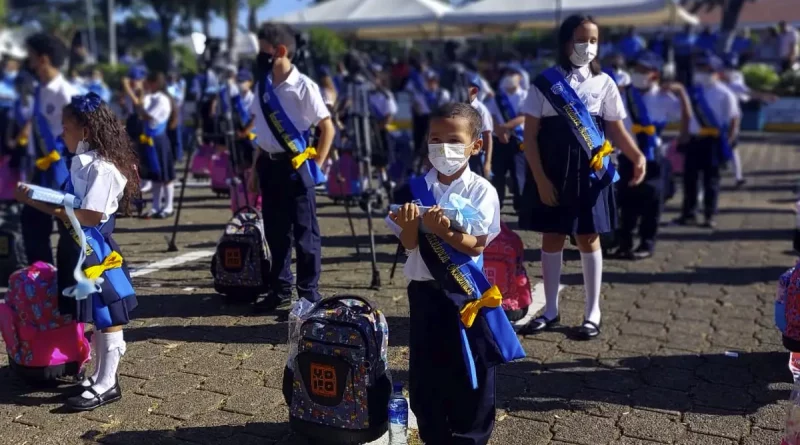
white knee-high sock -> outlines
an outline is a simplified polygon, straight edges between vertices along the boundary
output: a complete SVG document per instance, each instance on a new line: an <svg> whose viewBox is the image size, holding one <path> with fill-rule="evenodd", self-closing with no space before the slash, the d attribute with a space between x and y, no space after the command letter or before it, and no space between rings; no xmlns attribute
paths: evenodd
<svg viewBox="0 0 800 445"><path fill-rule="evenodd" d="M599 324L601 319L601 313L599 305L601 284L602 284L602 250L597 250L591 253L581 253L581 257L585 291L585 319L594 323Z"/></svg>
<svg viewBox="0 0 800 445"><path fill-rule="evenodd" d="M544 317L551 320L559 314L559 306L558 295L562 265L563 251L549 253L541 250L541 255L543 282L546 302Z"/></svg>
<svg viewBox="0 0 800 445"><path fill-rule="evenodd" d="M95 354L94 367L94 371L90 379L84 379L81 383L82 387L87 387L91 386L90 380L91 378L91 382L97 382L100 372L104 355L101 351L102 351L104 343L104 338L100 331L95 331L92 335L92 348Z"/></svg>
<svg viewBox="0 0 800 445"><path fill-rule="evenodd" d="M103 394L114 386L117 382L117 371L121 357L125 354L126 348L126 344L124 340L122 331L107 333L98 333L103 336L103 348L97 352L103 354L102 365L98 378L92 388L98 394ZM82 393L82 397L89 399L95 396L91 393L86 391Z"/></svg>
<svg viewBox="0 0 800 445"><path fill-rule="evenodd" d="M145 193L151 191L153 186L152 181L148 180L146 180L141 182L140 189L141 193Z"/></svg>
<svg viewBox="0 0 800 445"><path fill-rule="evenodd" d="M733 156L732 161L735 177L737 181L741 181L743 178L742 163L740 154L738 150L733 150Z"/></svg>
<svg viewBox="0 0 800 445"><path fill-rule="evenodd" d="M173 211L174 198L175 190L174 181L164 185L165 195L165 204L162 210L168 213Z"/></svg>
<svg viewBox="0 0 800 445"><path fill-rule="evenodd" d="M164 188L162 183L154 183L152 187L152 193L153 197L152 202L152 210L157 213L161 211L162 207L162 199Z"/></svg>

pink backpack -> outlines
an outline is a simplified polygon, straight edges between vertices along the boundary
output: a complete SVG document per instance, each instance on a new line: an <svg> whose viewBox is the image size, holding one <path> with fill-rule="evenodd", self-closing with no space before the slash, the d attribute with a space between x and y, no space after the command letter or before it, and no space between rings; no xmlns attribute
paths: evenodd
<svg viewBox="0 0 800 445"><path fill-rule="evenodd" d="M25 379L35 381L44 381L66 376L78 376L85 363L89 360L91 349L89 343L85 337L83 324L73 322L69 316L61 316L58 307L58 292L56 267L43 262L37 262L12 274L4 303L0 304L0 328L9 358L10 365Z"/></svg>
<svg viewBox="0 0 800 445"><path fill-rule="evenodd" d="M504 223L501 223L501 232L485 249L483 255L483 267L485 275L490 283L498 286L503 296L503 308L511 318L519 319L524 315L524 310L530 306L532 299L531 288L524 265L524 247L521 238Z"/></svg>
<svg viewBox="0 0 800 445"><path fill-rule="evenodd" d="M210 174L210 170L211 158L214 153L214 145L210 144L201 144L198 148L192 159L191 170L192 173L195 178L207 178Z"/></svg>
<svg viewBox="0 0 800 445"><path fill-rule="evenodd" d="M334 161L330 168L327 184L327 192L329 197L335 201L360 195L361 191L361 184L358 165L351 152L341 152L338 160Z"/></svg>
<svg viewBox="0 0 800 445"><path fill-rule="evenodd" d="M14 201L14 193L18 184L22 179L20 172L10 167L11 156L0 155L0 201Z"/></svg>
<svg viewBox="0 0 800 445"><path fill-rule="evenodd" d="M217 195L228 194L229 192L228 178L232 177L229 155L227 151L218 151L212 155L210 165L210 175L212 192L216 193Z"/></svg>
<svg viewBox="0 0 800 445"><path fill-rule="evenodd" d="M232 213L236 214L241 209L249 205L260 212L262 209L261 193L254 193L248 190L248 184L253 173L251 169L247 169L244 173L244 183L242 183L239 177L231 178L230 182L231 209Z"/></svg>

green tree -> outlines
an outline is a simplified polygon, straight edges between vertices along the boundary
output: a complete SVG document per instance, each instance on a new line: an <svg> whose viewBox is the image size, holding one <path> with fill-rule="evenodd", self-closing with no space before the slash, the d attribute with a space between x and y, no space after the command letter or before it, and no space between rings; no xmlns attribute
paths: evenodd
<svg viewBox="0 0 800 445"><path fill-rule="evenodd" d="M248 15L247 20L247 26L250 32L256 32L258 28L257 10L269 4L269 0L247 0Z"/></svg>

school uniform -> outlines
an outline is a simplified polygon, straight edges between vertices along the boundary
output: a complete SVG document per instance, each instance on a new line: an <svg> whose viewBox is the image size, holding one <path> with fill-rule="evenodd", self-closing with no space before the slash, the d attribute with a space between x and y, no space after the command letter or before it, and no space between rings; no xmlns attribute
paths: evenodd
<svg viewBox="0 0 800 445"><path fill-rule="evenodd" d="M145 120L139 117L142 132L138 137L140 156L140 175L143 179L161 183L168 183L175 180L175 161L169 136L168 129L172 107L169 97L161 91L145 95L142 101L142 106L149 119Z"/></svg>
<svg viewBox="0 0 800 445"><path fill-rule="evenodd" d="M436 91L430 91L425 84L422 74L413 69L406 85L406 90L411 94L412 100L412 116L414 149L418 156L423 155L427 153L427 141L429 125L429 120L431 111L442 105L450 101L450 94L447 90L440 88Z"/></svg>
<svg viewBox="0 0 800 445"><path fill-rule="evenodd" d="M663 208L665 188L669 179L669 174L661 148L662 144L660 136L666 124L681 119L681 103L675 95L660 89L657 85L653 85L649 90L643 91L630 86L623 91L623 99L629 116L625 120L626 127L647 159L646 176L643 182L635 187L627 185L633 176L633 164L624 156L618 156L620 180L617 185L617 196L620 208L620 227L618 231L619 252L629 252L633 250L633 234L637 226L641 241L638 249L650 253L654 251L659 221Z"/></svg>
<svg viewBox="0 0 800 445"><path fill-rule="evenodd" d="M573 125L569 119L561 116L550 102L557 93L567 93L566 88L560 84L556 87L544 74L550 74L566 82L586 110L586 120L592 120L599 133L595 144L601 145L604 138L602 134L604 121L616 121L624 119L626 114L619 90L612 78L604 73L594 75L587 66L566 72L560 67L549 69L537 77L522 106L521 112L540 119L540 128L537 141L543 169L548 178L552 182L558 198L558 206L550 207L541 202L536 184L529 171L523 194L523 202L520 212L520 227L542 233L577 234L593 234L610 232L616 229L617 215L612 183L616 175L613 164L607 156L603 158L601 170L592 171L589 155L586 148L573 133Z"/></svg>
<svg viewBox="0 0 800 445"><path fill-rule="evenodd" d="M393 94L388 89L380 89L370 93L369 100L370 112L375 121L379 123L379 131L380 145L377 147L373 147L372 160L372 165L377 168L387 167L390 161L392 150L392 139L386 127L380 124L397 113L398 107Z"/></svg>
<svg viewBox="0 0 800 445"><path fill-rule="evenodd" d="M255 120L254 130L259 146L263 152L259 154L256 168L262 193L263 208L272 210L264 222L265 236L273 256L273 263L270 273L271 294L283 300L288 299L292 293L291 244L293 238L296 252L297 288L298 296L314 303L319 300L318 283L321 267L321 248L320 231L316 215L315 187L324 180L316 163L311 159L299 162L305 155L310 128L330 117L330 113L315 82L294 67L287 78L282 84L273 85L271 75L259 80L256 98L249 109ZM266 116L272 116L280 122L280 128L274 127L274 121L267 121ZM293 146L288 146L285 141L287 137L294 141ZM297 169L293 165L292 160L296 159Z"/></svg>
<svg viewBox="0 0 800 445"><path fill-rule="evenodd" d="M59 222L59 237L57 254L59 309L62 314L71 315L76 322L93 323L97 329L126 325L130 320L130 312L138 305L125 259L120 248L114 240L115 217L127 180L114 165L102 159L93 151L77 154L72 160L69 180L65 186L65 190L80 199L82 209L103 213L100 226L91 228L81 227L88 239L87 259L84 265L84 271L92 267L108 263L107 259L114 251L122 260L116 268L104 268L102 275L104 281L101 285L102 292L93 294L88 299L80 300L63 296L62 292L69 287L77 284L72 274L80 255L80 246L76 241L77 235L71 225Z"/></svg>
<svg viewBox="0 0 800 445"><path fill-rule="evenodd" d="M421 224L420 245L409 253L403 271L409 281L408 290L410 313L409 375L411 408L416 416L422 441L431 444L487 444L493 430L495 413L495 365L524 356L513 333L502 336L503 329L512 329L506 318L493 320L489 309L483 309L472 327L463 324L459 311L474 298L486 298L478 281L486 281L482 269L482 256L472 257L456 253L454 249L433 235L426 235L426 230ZM474 236L487 235L487 245L500 233L500 208L497 195L489 181L467 168L460 177L448 185L439 183L435 168L397 191L400 202L419 202L424 205L447 204L451 195L458 195L470 201L480 214L480 223L470 226L469 233ZM454 263L464 264L455 268L475 278L475 284L469 286L470 295L453 280ZM398 238L402 229L387 216L386 223ZM509 348L497 348L502 341ZM502 350L516 352L503 355ZM434 242L441 246L435 251Z"/></svg>
<svg viewBox="0 0 800 445"><path fill-rule="evenodd" d="M19 175L20 181L27 182L29 173L33 165L33 159L36 153L36 139L30 129L24 134L23 130L33 117L33 106L34 98L30 96L23 98L18 98L14 101L13 106L9 109L6 117L8 124L5 128L4 140L11 141L12 146L0 148L0 155L9 156L9 162L8 166Z"/></svg>
<svg viewBox="0 0 800 445"><path fill-rule="evenodd" d="M519 209L526 178L528 167L523 150L524 124L520 124L510 135L508 143L502 143L495 137L493 148L492 170L493 174L492 183L499 194L501 207L505 199L507 175L511 177L510 186L513 199L513 206L515 210ZM529 92L519 87L514 93L510 94L499 89L494 98L487 102L487 106L496 124L502 124L519 116L521 107Z"/></svg>
<svg viewBox="0 0 800 445"><path fill-rule="evenodd" d="M482 139L485 132L493 133L494 129L494 126L491 114L486 105L477 99L471 101L470 105L477 111L481 118L482 123L480 133ZM482 148L478 154L470 157L469 162L470 169L481 174L483 173L483 164L484 166L486 156L485 149ZM484 141L484 145L488 142Z"/></svg>
<svg viewBox="0 0 800 445"><path fill-rule="evenodd" d="M33 114L34 133L41 143L37 145L38 150L34 156L38 163L34 171L32 179L33 184L54 189L61 189L68 177L67 159L68 152L60 137L62 132L62 109L71 101L72 97L78 94L74 88L60 73L49 82L38 87L34 97ZM21 212L22 232L27 258L31 264L38 261L54 264L50 236L53 230L53 217L30 206L25 206Z"/></svg>
<svg viewBox="0 0 800 445"><path fill-rule="evenodd" d="M707 223L712 221L717 212L720 184L720 168L732 158L732 149L728 141L730 120L741 117L741 112L736 95L720 81L715 79L705 84L696 84L690 89L689 94L694 112L689 131L691 136L689 143L681 147L685 154L683 180L684 200L680 222L689 221L695 218L698 196L698 181L702 175L704 214Z"/></svg>
<svg viewBox="0 0 800 445"><path fill-rule="evenodd" d="M172 149L173 159L178 160L183 159L183 142L184 136L183 119L183 115L182 111L185 98L185 83L182 78L179 82L172 83L167 86L167 92L172 97L174 105L178 108L177 117L177 122L174 128L168 128L168 134Z"/></svg>
<svg viewBox="0 0 800 445"><path fill-rule="evenodd" d="M233 114L237 137L235 142L237 151L237 159L239 169L246 169L252 167L254 153L256 148L255 133L250 133L246 138L239 138L238 133L247 127L252 120L253 116L250 110L255 99L255 94L251 91L243 91L237 87L235 91L235 95L232 99L232 105L234 110Z"/></svg>

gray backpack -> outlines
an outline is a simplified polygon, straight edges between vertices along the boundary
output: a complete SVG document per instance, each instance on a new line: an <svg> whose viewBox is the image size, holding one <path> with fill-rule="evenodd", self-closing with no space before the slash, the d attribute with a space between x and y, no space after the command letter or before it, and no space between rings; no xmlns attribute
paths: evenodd
<svg viewBox="0 0 800 445"><path fill-rule="evenodd" d="M239 300L253 300L262 294L268 291L268 276L271 265L271 254L264 235L263 217L259 211L251 207L244 207L236 212L232 218L226 225L223 235L219 239L214 257L212 259L211 270L214 281L214 287L217 292L231 298Z"/></svg>

